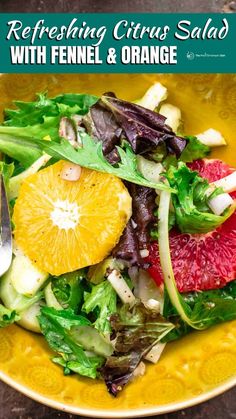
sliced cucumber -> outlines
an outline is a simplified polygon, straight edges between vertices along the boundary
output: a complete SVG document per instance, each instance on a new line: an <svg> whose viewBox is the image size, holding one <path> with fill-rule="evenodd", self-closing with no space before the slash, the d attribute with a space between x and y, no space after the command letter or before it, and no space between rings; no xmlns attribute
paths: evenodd
<svg viewBox="0 0 236 419"><path fill-rule="evenodd" d="M40 300L24 311L19 313L21 318L20 319L17 323L21 326L26 329L37 333L41 333L41 331L37 317L40 313L40 310L43 305L45 305L43 301L41 300Z"/></svg>
<svg viewBox="0 0 236 419"><path fill-rule="evenodd" d="M36 302L42 297L42 293L38 292L37 294L30 298L18 293L13 286L12 281L12 266L11 266L7 273L1 278L0 283L0 297L5 306L10 309L15 310L18 312L26 310L29 307Z"/></svg>
<svg viewBox="0 0 236 419"><path fill-rule="evenodd" d="M20 187L23 181L30 175L35 173L43 166L48 162L51 157L50 155L44 154L37 160L27 169L18 175L13 177L9 180L8 193L9 200L15 199L18 196Z"/></svg>
<svg viewBox="0 0 236 419"><path fill-rule="evenodd" d="M17 293L30 297L34 296L47 279L49 275L48 273L39 270L28 257L22 254L18 254L13 260L11 268L6 275L10 275L11 282Z"/></svg>
<svg viewBox="0 0 236 419"><path fill-rule="evenodd" d="M90 326L81 326L77 327L73 327L70 331L70 334L75 341L77 343L83 347L87 350L106 357L110 356L113 352L113 348L110 342L103 337L96 329ZM95 344L96 341L96 346Z"/></svg>
<svg viewBox="0 0 236 419"><path fill-rule="evenodd" d="M158 107L161 102L166 99L168 95L167 88L160 83L156 82L147 90L142 98L136 101L137 104L153 111L154 109Z"/></svg>
<svg viewBox="0 0 236 419"><path fill-rule="evenodd" d="M48 307L52 307L58 310L62 310L63 308L56 298L54 294L51 285L51 281L46 287L44 291L44 292L46 303Z"/></svg>
<svg viewBox="0 0 236 419"><path fill-rule="evenodd" d="M181 112L179 108L171 104L167 103L166 103L162 105L159 111L159 113L167 118L165 122L167 125L171 127L174 132L177 132L179 127L181 123Z"/></svg>
<svg viewBox="0 0 236 419"><path fill-rule="evenodd" d="M159 163L152 161L148 160L141 156L137 156L137 165L138 169L145 178L153 182L159 182L160 180L160 175L163 171L164 169L161 163Z"/></svg>
<svg viewBox="0 0 236 419"><path fill-rule="evenodd" d="M140 269L138 275L137 285L135 289L135 293L136 297L140 299L146 307L153 305L150 302L150 300L158 301L159 305L160 311L162 313L163 308L164 300L163 294L161 292L159 287L157 287L155 283L148 273L144 270Z"/></svg>
<svg viewBox="0 0 236 419"><path fill-rule="evenodd" d="M227 145L226 141L222 134L218 131L212 128L209 129L201 133L196 135L196 136L201 143L210 147L224 146Z"/></svg>

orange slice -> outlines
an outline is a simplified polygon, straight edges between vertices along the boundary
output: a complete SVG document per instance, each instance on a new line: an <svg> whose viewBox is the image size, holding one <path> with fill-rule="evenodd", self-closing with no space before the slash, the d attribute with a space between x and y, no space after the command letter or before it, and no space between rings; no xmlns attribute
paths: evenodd
<svg viewBox="0 0 236 419"><path fill-rule="evenodd" d="M117 177L83 168L80 177L76 182L61 179L61 173L66 162L60 161L28 177L22 185L14 209L13 220L15 227L14 231L16 243L23 251L40 269L54 275L58 275L100 262L109 254L118 241L131 214L131 198L123 183Z"/></svg>

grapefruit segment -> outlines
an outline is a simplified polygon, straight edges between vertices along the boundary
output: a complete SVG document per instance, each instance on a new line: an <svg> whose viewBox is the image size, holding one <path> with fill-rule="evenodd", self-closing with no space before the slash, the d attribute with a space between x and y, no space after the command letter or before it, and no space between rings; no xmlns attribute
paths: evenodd
<svg viewBox="0 0 236 419"><path fill-rule="evenodd" d="M170 245L172 264L178 289L181 292L186 292L200 290L206 290L224 287L228 282L236 278L236 211L228 220L215 230L206 234L182 234L178 231L173 229L170 233ZM201 176L207 178L211 183L228 175L235 170L220 160L206 159L202 160L198 160L188 165L192 170L198 171ZM146 260L150 265L148 270L150 274L159 286L163 281L159 258L157 242L153 242L150 247L149 251L149 255ZM232 192L231 196L236 199L236 193Z"/></svg>
<svg viewBox="0 0 236 419"><path fill-rule="evenodd" d="M16 242L23 251L39 268L53 275L58 275L100 262L109 254L118 241L131 214L131 198L123 183L115 176L97 172L83 168L79 179L73 182L60 178L64 163L60 161L28 177L21 186L19 195L14 208L13 220L15 227L14 233Z"/></svg>
<svg viewBox="0 0 236 419"><path fill-rule="evenodd" d="M213 182L227 176L228 175L232 173L235 169L231 167L224 162L218 159L199 159L187 164L190 169L198 172L200 176L206 178L209 182Z"/></svg>

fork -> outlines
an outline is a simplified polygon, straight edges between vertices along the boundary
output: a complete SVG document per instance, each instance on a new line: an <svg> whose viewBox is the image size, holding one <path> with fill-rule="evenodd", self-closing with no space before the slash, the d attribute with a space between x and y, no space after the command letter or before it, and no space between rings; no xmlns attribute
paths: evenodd
<svg viewBox="0 0 236 419"><path fill-rule="evenodd" d="M6 192L4 181L2 176L0 173L0 276L2 276L9 268L11 264L12 258L12 240L11 223L9 209Z"/></svg>

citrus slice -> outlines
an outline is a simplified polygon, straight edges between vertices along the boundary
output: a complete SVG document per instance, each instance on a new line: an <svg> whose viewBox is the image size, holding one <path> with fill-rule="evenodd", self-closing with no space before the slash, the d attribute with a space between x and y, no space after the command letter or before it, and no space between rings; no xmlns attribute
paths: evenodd
<svg viewBox="0 0 236 419"><path fill-rule="evenodd" d="M235 169L231 167L224 162L218 159L199 159L187 164L190 169L198 172L200 176L206 178L209 182L213 182L227 176L232 173Z"/></svg>
<svg viewBox="0 0 236 419"><path fill-rule="evenodd" d="M178 289L181 292L186 292L198 290L207 290L220 288L236 278L236 211L230 218L218 228L206 234L193 234L181 233L174 229L170 232L170 244L172 264ZM230 174L235 170L220 160L210 159L193 161L189 166L192 170L198 171L201 176L207 178L211 183ZM159 286L163 282L157 243L153 242L150 247L149 251L149 255L146 260L150 265L148 271ZM236 193L232 192L231 196L236 199Z"/></svg>
<svg viewBox="0 0 236 419"><path fill-rule="evenodd" d="M65 162L60 161L28 177L22 185L14 209L13 220L15 227L14 231L16 243L31 260L41 269L54 275L58 275L100 262L109 254L118 241L131 214L131 198L121 180L114 176L83 168L80 177L77 181L69 181L61 178L61 174L64 169Z"/></svg>

